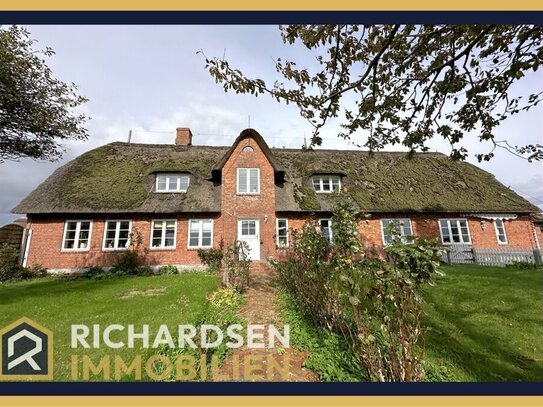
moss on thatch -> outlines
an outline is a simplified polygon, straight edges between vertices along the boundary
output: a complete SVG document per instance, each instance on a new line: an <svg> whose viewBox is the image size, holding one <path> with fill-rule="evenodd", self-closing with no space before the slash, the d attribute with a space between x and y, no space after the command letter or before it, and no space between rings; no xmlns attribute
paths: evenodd
<svg viewBox="0 0 543 407"><path fill-rule="evenodd" d="M317 211L321 209L321 205L314 190L315 189L302 185L300 186L295 186L295 193L294 197L299 206L302 211Z"/></svg>
<svg viewBox="0 0 543 407"><path fill-rule="evenodd" d="M453 161L443 154L433 153L417 154L409 159L405 153L392 153L384 152L371 154L361 151L272 149L272 151L295 184L296 197L295 201L299 206L298 210L329 210L333 208L333 198L328 194L317 194L309 187L311 174L319 173L342 174L343 191L349 194L361 210L391 212L469 212L494 211L534 212L536 208L514 192L497 181L494 176L468 163ZM291 201L286 197L279 196L277 200L285 202L288 206ZM295 210L289 207L280 207L279 210Z"/></svg>
<svg viewBox="0 0 543 407"><path fill-rule="evenodd" d="M268 149L266 154L271 154L279 175L276 190L276 211L331 211L334 206L334 194L316 194L309 179L313 174L324 173L342 174L342 188L363 211L392 212L539 212L537 208L500 183L490 174L468 163L456 162L441 154L430 153L418 154L409 159L405 153L370 153L360 151ZM217 212L221 210L221 188L216 177L212 179L212 174L232 149L226 147L152 145L112 143L84 154L59 169L13 210L17 213L38 213L135 212L146 213ZM187 194L166 194L154 193L155 172L189 172L192 176Z"/></svg>
<svg viewBox="0 0 543 407"><path fill-rule="evenodd" d="M212 168L224 153L225 148L203 147L184 147L161 145L144 145L120 143L114 143L87 152L58 170L43 184L19 205L15 210L28 213L63 212L86 212L95 211L99 212L148 211L166 212L189 211L220 211L213 183L209 180ZM186 172L191 174L190 194L154 194L155 172Z"/></svg>

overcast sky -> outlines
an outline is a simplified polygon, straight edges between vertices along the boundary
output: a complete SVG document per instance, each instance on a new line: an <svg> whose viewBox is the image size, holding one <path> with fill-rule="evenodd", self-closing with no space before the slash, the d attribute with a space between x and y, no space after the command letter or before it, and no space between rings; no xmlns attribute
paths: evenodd
<svg viewBox="0 0 543 407"><path fill-rule="evenodd" d="M175 127L190 127L194 135L193 144L229 145L242 130L250 125L262 134L271 147L300 147L312 129L299 115L296 107L283 105L265 97L255 98L249 95L226 94L204 69L204 57L196 51L203 50L208 57L223 56L250 76L275 79L273 60L279 57L299 60L301 48L283 46L276 26L29 26L31 37L39 41L38 48L52 47L57 54L46 61L58 79L78 84L80 94L90 99L82 110L92 119L86 124L91 137L85 142L70 142L65 147L69 150L62 161L53 163L28 160L0 163L0 226L18 218L9 211L57 168L83 152L114 141L127 141L129 129L134 131L132 141L143 143L173 143ZM541 163L529 163L504 151L498 151L490 163L478 164L472 154L489 151L489 146L480 145L474 134L467 137L464 143L472 155L469 161L494 174L500 181L543 209L543 167ZM506 139L512 144L543 143L543 104L527 113L518 115L501 126L498 139ZM355 148L351 143L337 138L338 128L334 122L322 132L324 148ZM530 75L516 90L530 92L543 90L543 69ZM449 154L450 148L443 142L435 139L430 146L434 149Z"/></svg>

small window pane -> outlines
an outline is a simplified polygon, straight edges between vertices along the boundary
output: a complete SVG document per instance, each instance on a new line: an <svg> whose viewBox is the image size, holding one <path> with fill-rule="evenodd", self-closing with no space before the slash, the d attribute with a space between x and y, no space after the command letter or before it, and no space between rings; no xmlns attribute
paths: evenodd
<svg viewBox="0 0 543 407"><path fill-rule="evenodd" d="M165 191L167 188L167 180L165 176L158 176L157 185L157 190L160 191Z"/></svg>
<svg viewBox="0 0 543 407"><path fill-rule="evenodd" d="M507 238L504 223L502 219L496 219L494 222L495 226L498 243L503 244L507 244Z"/></svg>
<svg viewBox="0 0 543 407"><path fill-rule="evenodd" d="M212 247L212 220L191 220L189 228L190 228L189 239L189 247Z"/></svg>
<svg viewBox="0 0 543 407"><path fill-rule="evenodd" d="M180 184L179 188L181 191L185 191L188 189L189 183L189 177L185 176L184 176L180 178Z"/></svg>
<svg viewBox="0 0 543 407"><path fill-rule="evenodd" d="M238 192L242 193L246 193L248 191L247 178L247 169L238 169Z"/></svg>
<svg viewBox="0 0 543 407"><path fill-rule="evenodd" d="M258 182L259 184L258 175L258 169L250 169L249 174L250 172L250 192L254 193L258 192Z"/></svg>

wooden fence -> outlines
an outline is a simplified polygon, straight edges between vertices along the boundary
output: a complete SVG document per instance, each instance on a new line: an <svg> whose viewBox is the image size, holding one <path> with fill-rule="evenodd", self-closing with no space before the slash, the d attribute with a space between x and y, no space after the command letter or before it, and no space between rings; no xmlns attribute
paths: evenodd
<svg viewBox="0 0 543 407"><path fill-rule="evenodd" d="M538 249L498 248L486 249L474 248L468 245L451 245L447 247L447 252L442 256L442 261L449 264L474 264L492 266L504 266L515 262L522 261L536 264L540 266L543 265L543 251Z"/></svg>

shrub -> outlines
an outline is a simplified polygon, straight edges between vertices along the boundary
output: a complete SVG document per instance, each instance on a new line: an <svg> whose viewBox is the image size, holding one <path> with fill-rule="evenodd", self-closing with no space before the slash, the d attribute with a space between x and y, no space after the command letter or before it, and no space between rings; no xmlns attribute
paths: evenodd
<svg viewBox="0 0 543 407"><path fill-rule="evenodd" d="M306 316L316 324L338 333L349 342L352 350L366 371L367 376L375 381L417 381L423 379L424 331L421 325L423 286L432 282L431 277L436 273L442 251L435 240L414 239L412 245L397 235L379 256L363 247L357 228L358 216L349 201L339 200L332 219L333 243L329 245L323 241L315 222L309 220L303 228L301 236L294 236L292 247L283 260L274 263L283 284L296 299Z"/></svg>
<svg viewBox="0 0 543 407"><path fill-rule="evenodd" d="M37 278L44 277L47 273L47 269L37 263L32 264L29 268L24 268L24 277L22 278Z"/></svg>
<svg viewBox="0 0 543 407"><path fill-rule="evenodd" d="M250 249L245 241L241 241L236 244L229 246L223 258L222 266L223 272L223 284L227 287L234 288L238 293L242 293L247 289L249 282L250 266L251 262L249 258Z"/></svg>
<svg viewBox="0 0 543 407"><path fill-rule="evenodd" d="M111 271L113 273L119 276L128 275L149 275L153 273L151 269L149 273L148 266L144 266L146 253L147 255L148 250L145 246L142 250L143 242L142 237L138 230L134 230L130 235L130 244L126 251L119 254L116 262Z"/></svg>
<svg viewBox="0 0 543 407"><path fill-rule="evenodd" d="M203 264L209 267L211 271L216 272L220 271L221 265L224 255L223 251L224 249L224 244L222 239L218 248L202 249L198 249L197 253L200 260Z"/></svg>
<svg viewBox="0 0 543 407"><path fill-rule="evenodd" d="M0 245L0 281L6 281L12 279L18 279L22 278L23 273L23 269L18 262L19 258L19 254L17 249L11 245L5 243Z"/></svg>
<svg viewBox="0 0 543 407"><path fill-rule="evenodd" d="M238 308L241 303L242 298L238 292L233 288L224 288L216 291L209 297L209 301L212 306L216 308L225 308L223 307L232 308Z"/></svg>
<svg viewBox="0 0 543 407"><path fill-rule="evenodd" d="M103 268L96 266L90 268L81 275L81 277L91 279L101 280L100 279L110 278L110 273L106 272Z"/></svg>
<svg viewBox="0 0 543 407"><path fill-rule="evenodd" d="M173 265L164 265L166 266L161 266L158 271L159 275L160 274L170 275L179 274L179 271L177 267Z"/></svg>
<svg viewBox="0 0 543 407"><path fill-rule="evenodd" d="M527 261L515 261L510 264L506 265L506 267L522 269L525 270L543 268L540 266L538 266L534 263Z"/></svg>
<svg viewBox="0 0 543 407"><path fill-rule="evenodd" d="M234 324L241 324L245 322L236 315L242 302L242 296L232 288L227 289L220 289L209 296L208 301L205 308L197 318L194 325L197 327L197 334L193 339L195 343L199 343L201 339L199 335L201 325L217 325L222 331L226 331L227 327ZM182 354L192 356L197 362L203 354L206 356L206 365L199 363L196 364L195 380L198 380L202 377L209 377L211 370L211 360L216 357L220 366L226 357L232 350L227 345L225 340L219 346L214 348L188 347L177 347L172 349L169 346L163 345L158 348L158 353L168 357L173 363ZM214 341L216 333L210 331L208 341ZM174 371L166 381L171 381L176 380ZM157 373L162 373L161 366L158 366ZM201 373L201 369L207 370ZM150 351L154 354L156 350Z"/></svg>

